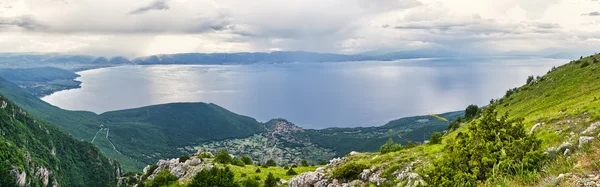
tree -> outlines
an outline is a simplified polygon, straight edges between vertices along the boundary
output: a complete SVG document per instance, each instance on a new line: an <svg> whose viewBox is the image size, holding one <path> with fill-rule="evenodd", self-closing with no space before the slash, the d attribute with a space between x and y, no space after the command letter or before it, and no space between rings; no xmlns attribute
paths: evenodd
<svg viewBox="0 0 600 187"><path fill-rule="evenodd" d="M307 160L302 160L301 162L301 166L305 166L304 167L310 166L309 165Z"/></svg>
<svg viewBox="0 0 600 187"><path fill-rule="evenodd" d="M526 84L529 84L533 82L534 80L534 76L528 76L527 81L526 79Z"/></svg>
<svg viewBox="0 0 600 187"><path fill-rule="evenodd" d="M147 182L145 186L148 187L155 187L168 186L177 182L178 178L172 174L170 170L163 170L159 172L152 181Z"/></svg>
<svg viewBox="0 0 600 187"><path fill-rule="evenodd" d="M465 109L465 115L464 115L467 120L470 120L476 117L481 113L481 109L476 105L472 105L474 104L470 105Z"/></svg>
<svg viewBox="0 0 600 187"><path fill-rule="evenodd" d="M249 156L243 155L241 158L241 159L246 165L250 165L254 163L253 162L251 158Z"/></svg>
<svg viewBox="0 0 600 187"><path fill-rule="evenodd" d="M188 185L188 187L217 187L215 186L222 187L237 187L241 186L234 180L234 173L227 167L221 169L216 167L211 169L205 169L195 175L192 180Z"/></svg>
<svg viewBox="0 0 600 187"><path fill-rule="evenodd" d="M276 162L272 159L269 159L266 163L265 165L269 167L273 167L277 166Z"/></svg>
<svg viewBox="0 0 600 187"><path fill-rule="evenodd" d="M500 176L513 175L520 173L535 171L539 171L545 156L541 147L541 141L536 138L533 134L527 134L522 124L523 118L508 120L508 115L504 115L499 118L494 105L490 105L485 110L481 119L470 124L467 132L459 132L453 141L444 148L444 157L433 162L433 169L427 171L425 175L429 176L427 183L432 186L473 186L493 176Z"/></svg>
<svg viewBox="0 0 600 187"><path fill-rule="evenodd" d="M264 186L265 187L275 187L277 186L277 182L278 182L275 178L272 173L269 173L267 177L267 179L265 179Z"/></svg>
<svg viewBox="0 0 600 187"><path fill-rule="evenodd" d="M242 159L238 158L234 158L232 162L233 165L241 166L245 166L244 160L243 162Z"/></svg>
<svg viewBox="0 0 600 187"><path fill-rule="evenodd" d="M286 175L297 175L297 171L296 173L291 167L286 173Z"/></svg>
<svg viewBox="0 0 600 187"><path fill-rule="evenodd" d="M255 173L261 173L260 167L259 169L258 167L255 171Z"/></svg>
<svg viewBox="0 0 600 187"><path fill-rule="evenodd" d="M392 137L391 139L390 137L386 143L387 144L382 145L380 149L380 153L383 154L387 153L392 152L398 151L402 149L402 146L399 144L397 144L393 143Z"/></svg>
<svg viewBox="0 0 600 187"><path fill-rule="evenodd" d="M215 157L215 161L219 163L226 164L232 163L233 159L232 158L227 151L228 150L223 149L219 149L216 154Z"/></svg>
<svg viewBox="0 0 600 187"><path fill-rule="evenodd" d="M443 133L439 132L435 132L431 135L430 140L430 144L440 144L442 139Z"/></svg>

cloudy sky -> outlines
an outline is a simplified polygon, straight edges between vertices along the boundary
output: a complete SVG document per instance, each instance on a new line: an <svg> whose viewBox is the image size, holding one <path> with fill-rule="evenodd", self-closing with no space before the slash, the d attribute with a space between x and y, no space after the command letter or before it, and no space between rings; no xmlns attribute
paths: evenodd
<svg viewBox="0 0 600 187"><path fill-rule="evenodd" d="M375 50L407 50L429 48L471 51L496 51L587 50L600 49L600 0L594 0L0 0L0 52L52 52L109 55L139 56L162 53L201 52L224 52L294 50L341 53L357 53Z"/></svg>

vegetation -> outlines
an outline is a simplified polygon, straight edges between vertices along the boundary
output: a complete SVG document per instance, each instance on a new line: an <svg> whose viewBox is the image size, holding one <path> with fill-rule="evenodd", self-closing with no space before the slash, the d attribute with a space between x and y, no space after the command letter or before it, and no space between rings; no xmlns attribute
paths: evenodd
<svg viewBox="0 0 600 187"><path fill-rule="evenodd" d="M428 184L434 186L449 186L462 185L473 186L489 178L505 175L513 175L517 173L538 171L541 167L541 163L545 158L540 147L540 141L533 135L527 134L523 128L522 119L509 120L507 115L501 116L498 120L494 104L487 107L481 119L477 121L469 127L467 132L460 132L456 135L456 139L444 148L445 157L434 162L434 169L428 172L429 178Z"/></svg>
<svg viewBox="0 0 600 187"><path fill-rule="evenodd" d="M265 178L264 187L276 187L277 185L278 180L276 180L272 173L269 173L266 179Z"/></svg>
<svg viewBox="0 0 600 187"><path fill-rule="evenodd" d="M392 152L398 151L402 149L402 146L393 142L392 138L389 138L386 144L382 145L380 149L380 153L383 154L387 153Z"/></svg>
<svg viewBox="0 0 600 187"><path fill-rule="evenodd" d="M356 179L358 178L360 173L365 169L369 169L369 166L355 162L349 162L339 167L334 169L332 173L332 177L339 179L351 180Z"/></svg>
<svg viewBox="0 0 600 187"><path fill-rule="evenodd" d="M289 169L286 173L286 175L297 175L297 172L294 171L293 168L289 168Z"/></svg>
<svg viewBox="0 0 600 187"><path fill-rule="evenodd" d="M209 170L203 170L194 176L191 182L186 186L191 187L217 187L215 186L222 187L236 187L240 186L234 179L234 173L227 167L224 168L213 168Z"/></svg>
<svg viewBox="0 0 600 187"><path fill-rule="evenodd" d="M443 133L439 132L435 132L431 135L430 140L430 144L440 144L442 139Z"/></svg>
<svg viewBox="0 0 600 187"><path fill-rule="evenodd" d="M227 151L226 149L219 149L215 155L215 162L216 162L224 164L229 164L233 162L233 159Z"/></svg>
<svg viewBox="0 0 600 187"><path fill-rule="evenodd" d="M0 186L15 186L14 179L10 171L26 174L30 186L38 186L58 184L62 186L75 186L79 185L90 186L104 186L112 182L116 179L116 171L119 166L117 163L110 161L100 153L96 147L89 143L78 140L62 132L55 127L43 121L33 117L25 111L18 107L4 96L0 96ZM48 183L44 184L45 179L36 174L45 170L53 173L47 177Z"/></svg>
<svg viewBox="0 0 600 187"><path fill-rule="evenodd" d="M263 165L269 167L273 167L277 166L276 162L272 159L270 159Z"/></svg>
<svg viewBox="0 0 600 187"><path fill-rule="evenodd" d="M149 187L158 187L169 186L174 184L177 183L177 177L172 174L170 170L162 170L156 175L154 179L146 183L144 186Z"/></svg>
<svg viewBox="0 0 600 187"><path fill-rule="evenodd" d="M52 67L41 67L37 68L29 68L7 69L0 69L0 76L18 85L31 95L38 97L42 97L61 90L71 89L80 87L81 82L73 80L80 76L72 71L70 71Z"/></svg>

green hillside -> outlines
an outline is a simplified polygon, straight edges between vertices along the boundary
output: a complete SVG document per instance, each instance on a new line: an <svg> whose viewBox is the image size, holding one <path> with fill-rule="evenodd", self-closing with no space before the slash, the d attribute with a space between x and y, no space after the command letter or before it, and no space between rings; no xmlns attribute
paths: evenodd
<svg viewBox="0 0 600 187"><path fill-rule="evenodd" d="M599 186L600 158L600 109L600 54L569 62L562 66L551 69L546 76L538 77L530 77L522 87L508 90L504 97L492 100L485 109L466 113L466 117L452 123L453 128L443 135L440 142L425 145L405 146L387 153L372 152L347 155L340 162L323 172L330 182L333 177L344 183L358 183L380 185L434 186ZM362 171L369 168L375 168L372 173ZM362 178L363 174L369 179Z"/></svg>
<svg viewBox="0 0 600 187"><path fill-rule="evenodd" d="M116 162L110 161L100 153L100 150L91 144L74 138L62 132L55 127L43 121L33 117L29 114L4 97L0 96L0 186L12 186L16 185L39 186L45 185L52 186L104 186L112 182L116 182L119 166Z"/></svg>

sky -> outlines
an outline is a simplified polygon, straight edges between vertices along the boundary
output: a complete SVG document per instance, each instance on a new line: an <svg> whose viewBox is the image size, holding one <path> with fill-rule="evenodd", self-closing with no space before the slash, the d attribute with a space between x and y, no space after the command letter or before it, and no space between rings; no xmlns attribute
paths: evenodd
<svg viewBox="0 0 600 187"><path fill-rule="evenodd" d="M0 0L0 52L49 52L132 57L157 54L199 52L203 53L232 52L307 51L352 54L373 51L385 51L427 49L443 49L474 52L535 51L593 51L600 48L600 0Z"/></svg>

